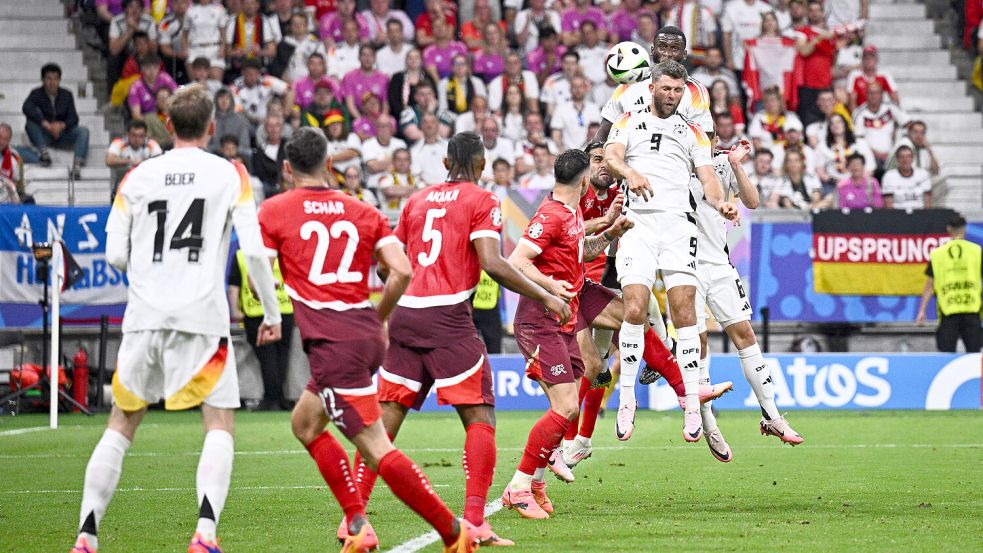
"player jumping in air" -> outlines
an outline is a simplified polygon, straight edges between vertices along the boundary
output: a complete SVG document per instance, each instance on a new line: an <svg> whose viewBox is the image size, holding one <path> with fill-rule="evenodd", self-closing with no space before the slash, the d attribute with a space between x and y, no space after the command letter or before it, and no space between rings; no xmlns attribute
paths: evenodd
<svg viewBox="0 0 983 553"><path fill-rule="evenodd" d="M481 545L514 545L511 541L498 537L484 518L485 501L492 483L496 460L493 377L486 350L473 325L471 299L483 269L495 280L566 321L572 312L556 290L546 290L521 274L501 257L501 211L497 197L476 185L485 164L484 151L479 135L465 131L450 138L445 165L450 175L447 183L427 187L411 196L403 210L394 234L405 247L415 275L394 311L389 326L389 347L380 374L380 394L386 431L394 439L410 408L419 409L433 386L439 404L455 406L466 432L463 461L466 478L464 518L475 526ZM376 476L369 468L358 466L358 486L367 502Z"/></svg>
<svg viewBox="0 0 983 553"><path fill-rule="evenodd" d="M698 229L698 259L696 309L702 356L700 360L700 383L710 380L707 344L706 311L707 307L736 346L744 375L751 386L760 405L763 419L760 423L760 433L777 436L785 443L798 446L804 439L792 429L777 409L770 370L762 355L750 323L751 313L750 302L737 271L730 262L727 246L727 231L724 219L705 201L700 200L696 210ZM750 150L750 145L743 140L731 152L717 154L713 160L714 169L724 187L724 195L736 194L748 208L755 209L759 203L758 189L747 177L742 165ZM709 403L700 406L706 440L712 454L721 462L730 462L732 453L717 425ZM703 193L699 181L691 179L692 193L698 197ZM654 381L655 376L646 368L640 378L640 382Z"/></svg>
<svg viewBox="0 0 983 553"><path fill-rule="evenodd" d="M616 122L605 149L605 162L614 177L626 179L629 192L629 212L636 225L620 241L616 264L625 304L625 320L621 327L619 341L621 364L619 409L616 424L619 435L629 435L634 427L634 413L637 406L634 386L644 345L643 336L651 291L657 271L661 271L668 290L668 298L679 338L678 357L686 391L684 437L690 443L702 438L699 395L699 366L700 350L695 311L697 244L697 230L694 213L697 203L689 189L690 175L695 172L703 187L706 201L725 218L733 220L738 216L734 204L724 201L719 183L712 167L710 140L700 126L679 115L676 109L686 87L687 72L679 62L667 61L653 66L650 111L622 114Z"/></svg>
<svg viewBox="0 0 983 553"><path fill-rule="evenodd" d="M542 303L524 297L519 299L514 324L516 341L527 361L526 376L538 382L549 398L550 408L532 428L516 472L503 494L503 505L516 511L525 518L547 519L552 508L541 485L533 489L534 481L540 483L551 454L559 445L568 427L579 413L578 383L585 372L575 330L584 314L578 312L581 291L585 283L583 262L599 255L612 239L622 235L633 223L620 214L604 233L585 240L583 216L579 208L580 199L586 191L589 162L587 154L580 150L569 150L558 156L554 166L556 182L552 192L539 207L509 260L519 271L538 284L569 301L574 316L570 321L559 321L545 309Z"/></svg>
<svg viewBox="0 0 983 553"><path fill-rule="evenodd" d="M179 90L171 100L167 125L176 137L174 150L132 168L120 184L107 224L106 260L129 275L128 301L122 327L123 335L112 385L114 401L107 428L86 467L80 518L80 529L73 553L96 553L98 544L96 531L119 482L124 456L149 405L163 399L167 410L182 410L201 406L205 435L196 477L199 519L188 553L221 553L215 531L228 493L232 473L234 410L240 406L236 365L229 334L229 314L224 281L231 231L234 226L265 315L258 332L258 343L265 344L280 339L280 315L272 270L262 242L249 176L242 164L229 162L204 150L214 129L212 100L204 87L193 85Z"/></svg>
<svg viewBox="0 0 983 553"><path fill-rule="evenodd" d="M285 174L292 179L294 189L265 201L259 215L265 246L278 253L286 290L294 302L295 315L311 370L311 378L292 413L292 431L309 452L345 514L348 532L342 552L360 553L378 548L378 539L365 516L365 504L356 487L346 451L325 427L330 420L356 447L365 464L380 474L395 495L424 519L438 532L448 553L466 553L478 548L472 524L456 518L440 499L419 467L392 444L380 420L381 412L372 378L386 351L382 326L411 280L411 268L397 238L393 236L386 217L372 207L341 192L327 188L323 175L329 166L326 139L319 129L300 129L286 147ZM377 310L369 303L368 280L373 255L389 273Z"/></svg>

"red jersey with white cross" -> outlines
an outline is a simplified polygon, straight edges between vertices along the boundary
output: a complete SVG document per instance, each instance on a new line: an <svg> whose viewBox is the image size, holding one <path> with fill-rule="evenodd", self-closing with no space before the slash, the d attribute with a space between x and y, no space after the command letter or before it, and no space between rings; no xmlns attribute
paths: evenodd
<svg viewBox="0 0 983 553"><path fill-rule="evenodd" d="M604 196L599 196L592 186L588 186L586 194L581 197L580 206L584 220L588 221L605 215L617 196L619 190L617 186L611 186L607 191L600 191ZM606 260L606 254L602 252L595 259L585 262L585 276L598 284L601 280ZM604 226L596 235L608 228Z"/></svg>
<svg viewBox="0 0 983 553"><path fill-rule="evenodd" d="M482 189L473 183L458 181L429 186L411 196L404 207L394 234L404 245L413 270L413 276L407 290L398 302L399 307L422 308L453 305L468 301L478 284L481 270L477 252L472 242L479 238L501 239L502 216L498 198L492 193Z"/></svg>
<svg viewBox="0 0 983 553"><path fill-rule="evenodd" d="M374 252L388 243L397 243L385 216L373 207L339 191L320 187L306 187L292 190L266 200L259 210L259 220L265 246L277 252L286 292L294 300L314 309L341 311L370 307L368 281Z"/></svg>
<svg viewBox="0 0 983 553"><path fill-rule="evenodd" d="M551 194L542 202L519 242L533 249L538 254L532 261L534 265L541 273L554 279L565 281L572 285L571 292L578 294L583 285L584 279L583 249L584 235L584 218L579 206L572 208L554 199ZM556 316L546 311L540 302L521 297L517 309L515 322L533 322L544 314L556 321ZM572 332L576 325L578 302L576 296L570 303L572 314L570 321L560 329L565 332Z"/></svg>

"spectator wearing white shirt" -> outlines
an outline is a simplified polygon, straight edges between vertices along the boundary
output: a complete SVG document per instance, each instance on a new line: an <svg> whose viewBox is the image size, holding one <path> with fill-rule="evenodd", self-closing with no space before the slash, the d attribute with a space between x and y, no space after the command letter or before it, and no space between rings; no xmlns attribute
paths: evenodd
<svg viewBox="0 0 983 553"><path fill-rule="evenodd" d="M767 208L769 198L778 198L782 187L782 181L780 177L776 176L773 170L772 163L774 157L770 150L763 148L755 151L755 153L752 164L752 169L748 174L749 181L758 188L760 197ZM770 207L777 207L777 202L773 202Z"/></svg>
<svg viewBox="0 0 983 553"><path fill-rule="evenodd" d="M125 136L113 140L107 150L105 161L106 165L112 169L114 174L112 192L114 198L119 181L125 172L145 160L162 154L163 150L155 140L148 138L148 131L146 123L140 120L130 120Z"/></svg>
<svg viewBox="0 0 983 553"><path fill-rule="evenodd" d="M601 41L596 25L592 20L585 20L581 22L580 31L582 38L581 42L575 47L580 59L580 64L584 75L592 82L603 82L607 77L606 65L605 61L609 48L608 44Z"/></svg>
<svg viewBox="0 0 983 553"><path fill-rule="evenodd" d="M345 126L345 120L341 110L332 110L325 119L323 128L327 141L327 152L331 160L334 170L343 174L349 167L360 166L362 161L360 153L362 142L357 133L348 131Z"/></svg>
<svg viewBox="0 0 983 553"><path fill-rule="evenodd" d="M517 39L524 56L536 48L539 43L539 30L548 27L554 29L560 29L562 25L560 13L546 8L546 0L529 0L529 8L517 12L514 24Z"/></svg>
<svg viewBox="0 0 983 553"><path fill-rule="evenodd" d="M443 162L447 154L447 141L439 136L439 120L435 114L427 113L422 116L420 126L423 137L411 147L410 151L413 167L413 173L419 175L424 185L441 184L447 180L447 170L444 166Z"/></svg>
<svg viewBox="0 0 983 553"><path fill-rule="evenodd" d="M488 86L488 105L494 111L500 111L506 89L514 84L519 86L527 103L529 111L539 111L540 88L535 74L531 71L523 69L521 56L517 52L511 51L504 56L504 73L491 81Z"/></svg>
<svg viewBox="0 0 983 553"><path fill-rule="evenodd" d="M143 12L143 0L123 0L123 12L113 17L109 24L109 56L107 63L109 84L114 84L118 80L127 56L133 52L133 38L135 33L139 31L145 32L149 39L152 52L156 52L158 35L155 20Z"/></svg>
<svg viewBox="0 0 983 553"><path fill-rule="evenodd" d="M505 94L505 99L501 109L497 114L501 121L502 125L501 135L516 143L522 140L525 134L524 123L525 125L525 116L528 111L520 87L515 84L511 84L508 88Z"/></svg>
<svg viewBox="0 0 983 553"><path fill-rule="evenodd" d="M561 72L549 76L543 84L540 96L540 102L544 104L545 113L548 118L552 115L557 106L570 101L571 95L570 86L572 78L581 74L580 57L575 51L569 50L562 55Z"/></svg>
<svg viewBox="0 0 983 553"><path fill-rule="evenodd" d="M345 75L359 67L359 52L360 48L358 23L350 18L342 23L342 31L343 41L335 44L327 49L327 66L329 75L340 81Z"/></svg>
<svg viewBox="0 0 983 553"><path fill-rule="evenodd" d="M727 68L738 73L743 72L744 56L744 41L757 37L761 31L761 16L765 13L772 12L773 8L761 0L728 0L725 5L721 25L723 33L723 47Z"/></svg>
<svg viewBox="0 0 983 553"><path fill-rule="evenodd" d="M403 23L398 19L389 19L386 24L386 44L377 51L376 64L378 69L387 75L392 76L406 70L406 57L409 51L413 48L411 44L407 42L404 34Z"/></svg>
<svg viewBox="0 0 983 553"><path fill-rule="evenodd" d="M552 168L551 156L548 147L541 143L534 146L533 154L534 166L533 171L520 177L518 182L519 188L524 189L546 190L554 188L555 183L555 178L553 174Z"/></svg>
<svg viewBox="0 0 983 553"><path fill-rule="evenodd" d="M471 107L475 98L480 96L487 98L487 91L482 80L472 74L470 55L464 54L458 54L453 57L451 75L440 80L438 86L438 95L439 111L445 118L454 119L462 114L471 111Z"/></svg>
<svg viewBox="0 0 983 553"><path fill-rule="evenodd" d="M187 24L186 16L191 0L172 0L170 13L163 18L158 25L158 38L160 54L164 61L167 70L179 84L187 83L187 73L186 64L190 62L183 38L184 30Z"/></svg>
<svg viewBox="0 0 983 553"><path fill-rule="evenodd" d="M877 82L869 84L866 103L857 108L852 115L856 137L865 139L873 152L879 168L883 168L894 145L897 132L899 127L906 126L910 120L909 116L897 106L883 101L884 93L883 87Z"/></svg>
<svg viewBox="0 0 983 553"><path fill-rule="evenodd" d="M290 32L277 46L276 58L271 65L271 74L291 83L308 76L309 72L307 65L310 56L316 53L323 56L325 52L324 46L318 38L310 33L307 15L303 12L297 12L291 17Z"/></svg>
<svg viewBox="0 0 983 553"><path fill-rule="evenodd" d="M595 104L586 100L586 96L589 86L587 80L581 76L575 76L571 82L571 101L557 106L550 121L552 140L564 149L575 149L583 147L586 143L588 138L588 129L591 123L600 123L601 119L600 108Z"/></svg>
<svg viewBox="0 0 983 553"><path fill-rule="evenodd" d="M546 136L545 128L542 116L536 112L528 112L525 116L525 137L516 144L514 165L515 171L519 174L524 174L534 170L533 152L536 144L547 144L551 157L555 158L560 152L556 144ZM552 163L556 159L550 159Z"/></svg>
<svg viewBox="0 0 983 553"><path fill-rule="evenodd" d="M816 175L807 170L804 156L800 150L792 149L785 153L780 187L774 191L772 197L765 198L763 203L766 208L778 207L809 210L814 209L822 209L832 207L834 202L834 197L832 193L823 194L823 185Z"/></svg>
<svg viewBox="0 0 983 553"><path fill-rule="evenodd" d="M806 171L809 173L815 173L816 155L814 149L805 144L803 137L803 130L801 122L796 119L790 119L785 121L784 128L785 140L784 144L774 143L770 149L774 156L773 167L776 173L781 173L785 162L785 152L795 150L804 156Z"/></svg>
<svg viewBox="0 0 983 553"><path fill-rule="evenodd" d="M286 98L288 106L293 104L293 92L288 84L282 80L271 76L261 74L261 64L256 60L245 60L242 69L242 75L233 82L233 92L243 109L243 113L254 128L266 119L267 107L271 99L275 96L282 96Z"/></svg>
<svg viewBox="0 0 983 553"><path fill-rule="evenodd" d="M720 13L721 5L720 0L679 0L672 10L672 18L684 35L685 41L689 48L689 60L694 63L699 64L703 62L708 48L717 44L717 35L718 27L716 15Z"/></svg>
<svg viewBox="0 0 983 553"><path fill-rule="evenodd" d="M740 94L737 79L733 71L723 66L724 60L722 50L715 46L707 49L706 58L704 65L694 70L691 74L692 78L702 84L709 90L714 81L721 80L726 84L730 95L736 97Z"/></svg>
<svg viewBox="0 0 983 553"><path fill-rule="evenodd" d="M826 138L820 142L816 149L817 156L816 173L826 186L833 186L850 176L847 166L848 158L855 153L864 157L865 176L872 176L876 166L876 161L870 148L864 140L856 138L846 122L845 118L838 113L833 113L828 120Z"/></svg>
<svg viewBox="0 0 983 553"><path fill-rule="evenodd" d="M380 175L375 184L375 188L385 201L384 207L395 210L400 210L410 195L423 186L422 180L419 174L414 171L410 151L405 148L397 148L392 155L392 169Z"/></svg>
<svg viewBox="0 0 983 553"><path fill-rule="evenodd" d="M748 126L748 134L753 141L755 150L762 148L769 148L776 143L782 146L785 142L784 127L789 122L793 122L801 129L802 125L797 115L793 112L786 110L783 104L783 100L780 90L775 86L764 91L763 102L764 109L755 114Z"/></svg>
<svg viewBox="0 0 983 553"><path fill-rule="evenodd" d="M393 136L394 130L391 117L383 115L376 120L376 136L369 138L362 143L362 155L367 170L366 181L370 188L374 188L379 179L387 173L393 171L393 156L396 150L407 148L406 142Z"/></svg>
<svg viewBox="0 0 983 553"><path fill-rule="evenodd" d="M927 170L933 177L939 175L940 167L930 144L927 140L927 125L922 121L916 120L909 123L907 135L897 141L894 147L894 151L888 161L886 168L891 169L896 166L896 153L903 146L907 146L913 150L914 156L914 167L921 168Z"/></svg>
<svg viewBox="0 0 983 553"><path fill-rule="evenodd" d="M360 165L354 165L347 168L343 173L343 179L340 185L340 190L345 193L370 205L378 208L380 204L375 191L364 186L364 177L361 170Z"/></svg>
<svg viewBox="0 0 983 553"><path fill-rule="evenodd" d="M482 183L486 185L492 182L494 177L492 167L494 160L501 158L506 160L511 164L515 164L515 145L510 140L500 137L500 129L498 120L493 116L488 116L482 121L480 129L484 150L486 163L481 176Z"/></svg>
<svg viewBox="0 0 983 553"><path fill-rule="evenodd" d="M361 11L362 18L367 22L372 35L371 41L376 47L381 46L389 41L389 24L394 21L399 22L399 31L403 36L405 41L412 41L414 37L414 25L405 12L397 9L390 9L390 0L370 0L368 9Z"/></svg>
<svg viewBox="0 0 983 553"><path fill-rule="evenodd" d="M235 16L229 18L226 24L225 35L226 46L225 53L230 62L232 72L241 67L246 61L259 60L261 64L267 59L273 58L276 53L276 45L281 39L279 25L273 23L260 13L259 0L242 0L242 11Z"/></svg>
<svg viewBox="0 0 983 553"><path fill-rule="evenodd" d="M836 101L835 96L832 90L824 90L819 93L816 102L819 111L823 118L822 120L811 123L805 128L806 141L812 148L817 148L819 143L825 140L827 132L827 122L829 118L834 112L836 105Z"/></svg>
<svg viewBox="0 0 983 553"><path fill-rule="evenodd" d="M927 170L913 166L914 153L911 147L902 146L896 151L897 168L888 171L882 176L881 185L885 208L911 209L932 208L932 176Z"/></svg>
<svg viewBox="0 0 983 553"><path fill-rule="evenodd" d="M495 116L488 107L488 102L486 98L482 96L476 96L472 99L471 110L454 118L448 118L453 120L453 128L455 133L466 132L466 131L477 132L481 129L484 119ZM441 113L441 117L445 116Z"/></svg>
<svg viewBox="0 0 983 553"><path fill-rule="evenodd" d="M200 57L206 58L209 62L209 75L211 79L222 81L225 67L225 53L224 49L225 35L225 27L229 16L219 0L200 0L189 7L186 19L186 27L183 38L188 54L188 59L194 60Z"/></svg>

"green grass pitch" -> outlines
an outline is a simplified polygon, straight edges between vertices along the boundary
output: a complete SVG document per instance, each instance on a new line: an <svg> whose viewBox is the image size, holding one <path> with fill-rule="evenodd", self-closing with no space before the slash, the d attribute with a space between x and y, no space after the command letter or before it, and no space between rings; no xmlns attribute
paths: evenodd
<svg viewBox="0 0 983 553"><path fill-rule="evenodd" d="M500 511L489 519L500 535L516 540L516 551L554 552L767 551L983 551L983 412L792 412L789 420L808 440L795 449L758 434L756 413L724 411L718 420L736 455L729 465L714 461L703 442L687 445L681 438L681 412L639 413L635 436L625 445L614 440L611 415L599 421L593 457L577 467L578 482L565 486L548 473L549 492L558 512L548 521L524 521L511 511ZM241 413L237 415L236 458L231 492L218 529L226 553L338 551L334 535L341 514L308 455L290 433L287 413ZM84 467L105 423L105 417L62 416L62 430L12 434L5 431L46 424L46 418L32 415L0 420L0 552L68 552L75 536ZM100 527L100 553L185 551L196 520L194 476L202 434L197 413L149 413L126 460L120 486ZM443 413L411 415L396 443L422 466L451 508L459 513L463 504L463 472L459 463L464 434L455 415ZM384 552L429 530L380 483L368 509ZM527 432L539 413L511 412L498 414L498 468L490 500L496 499L512 474ZM437 544L423 550L440 551Z"/></svg>

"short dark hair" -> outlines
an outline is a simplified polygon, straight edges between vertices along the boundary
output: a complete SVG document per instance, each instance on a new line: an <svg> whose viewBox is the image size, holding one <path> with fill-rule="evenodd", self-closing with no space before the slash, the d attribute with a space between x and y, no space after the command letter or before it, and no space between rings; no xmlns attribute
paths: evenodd
<svg viewBox="0 0 983 553"><path fill-rule="evenodd" d="M124 11L130 4L135 3L139 3L141 7L141 10L144 6L144 2L141 0L124 0L123 5Z"/></svg>
<svg viewBox="0 0 983 553"><path fill-rule="evenodd" d="M566 51L561 58L561 60L567 58L567 57L571 57L575 58L575 60L579 62L580 58L579 53L571 49Z"/></svg>
<svg viewBox="0 0 983 553"><path fill-rule="evenodd" d="M145 131L147 130L147 125L144 121L140 120L131 120L127 125L127 130L128 132L135 129L141 129Z"/></svg>
<svg viewBox="0 0 983 553"><path fill-rule="evenodd" d="M659 35L668 35L675 36L679 37L682 41L684 46L686 45L687 41L685 34L678 28L674 26L668 25L670 26L665 26L659 29L656 34L656 40Z"/></svg>
<svg viewBox="0 0 983 553"><path fill-rule="evenodd" d="M396 18L390 18L386 23L387 27L393 24L397 25L400 29L404 28L403 22Z"/></svg>
<svg viewBox="0 0 983 553"><path fill-rule="evenodd" d="M767 155L773 159L774 159L774 155L772 151L766 148L760 148L755 152L754 157L756 158L762 155Z"/></svg>
<svg viewBox="0 0 983 553"><path fill-rule="evenodd" d="M195 69L209 69L211 66L209 59L205 57L196 57L191 64L191 67Z"/></svg>
<svg viewBox="0 0 983 553"><path fill-rule="evenodd" d="M604 149L604 143L600 141L594 141L589 143L583 148L584 153L589 155L591 151L595 150L595 149L599 148Z"/></svg>
<svg viewBox="0 0 983 553"><path fill-rule="evenodd" d="M223 145L229 143L235 143L238 147L239 143L239 140L237 136L233 134L226 134L221 137L220 142Z"/></svg>
<svg viewBox="0 0 983 553"><path fill-rule="evenodd" d="M212 119L214 104L207 89L198 83L179 88L171 99L169 107L169 116L176 136L181 139L192 140L202 138L205 134Z"/></svg>
<svg viewBox="0 0 983 553"><path fill-rule="evenodd" d="M511 168L511 164L505 159L503 158L496 158L492 164L493 168L493 169L497 168L502 165L504 165L509 168Z"/></svg>
<svg viewBox="0 0 983 553"><path fill-rule="evenodd" d="M911 147L906 144L901 144L895 151L894 155L897 156L900 152L904 150L910 152L910 153L914 153L914 151Z"/></svg>
<svg viewBox="0 0 983 553"><path fill-rule="evenodd" d="M473 176L476 181L479 175L470 175L478 159L484 159L484 146L480 136L471 130L453 135L447 144L447 156L450 178L459 178L464 175Z"/></svg>
<svg viewBox="0 0 983 553"><path fill-rule="evenodd" d="M162 63L161 58L157 55L153 53L149 53L140 60L140 67L152 66L154 67L158 66Z"/></svg>
<svg viewBox="0 0 983 553"><path fill-rule="evenodd" d="M320 129L312 127L303 127L294 132L292 139L286 144L286 158L296 172L308 175L319 175L327 157L327 140L323 133Z"/></svg>
<svg viewBox="0 0 983 553"><path fill-rule="evenodd" d="M149 34L146 32L141 30L137 30L139 31L134 32L132 38L134 42L138 39L145 39L149 40Z"/></svg>
<svg viewBox="0 0 983 553"><path fill-rule="evenodd" d="M959 213L955 213L946 223L947 228L952 229L961 229L966 227L967 223L966 219L961 215Z"/></svg>
<svg viewBox="0 0 983 553"><path fill-rule="evenodd" d="M563 185L574 185L578 184L577 179L588 169L590 164L588 155L584 151L577 149L572 149L564 152L558 156L554 164L554 172L556 183Z"/></svg>
<svg viewBox="0 0 983 553"><path fill-rule="evenodd" d="M909 129L916 126L920 126L926 129L927 132L927 124L922 120L914 119L916 120L912 120L909 124Z"/></svg>
<svg viewBox="0 0 983 553"><path fill-rule="evenodd" d="M254 69L258 71L262 72L263 67L260 61L255 59L248 59L243 62L242 67L243 70L248 69Z"/></svg>
<svg viewBox="0 0 983 553"><path fill-rule="evenodd" d="M713 115L714 122L724 119L728 119L733 120L733 114L728 111L722 111L724 112L719 112Z"/></svg>
<svg viewBox="0 0 983 553"><path fill-rule="evenodd" d="M866 165L866 160L864 156L858 152L854 152L847 157L846 161L847 165L856 160L859 160L862 164Z"/></svg>
<svg viewBox="0 0 983 553"><path fill-rule="evenodd" d="M597 25L591 20L585 20L581 22L580 29L583 30L584 25L588 25L592 28L596 30L597 29Z"/></svg>
<svg viewBox="0 0 983 553"><path fill-rule="evenodd" d="M651 78L653 83L658 80L658 78L664 75L676 79L681 79L685 80L688 77L688 73L686 69L681 63L671 60L667 60L656 64L653 66Z"/></svg>
<svg viewBox="0 0 983 553"><path fill-rule="evenodd" d="M49 62L43 65L41 69L41 75L42 81L48 73L56 73L59 79L61 78L62 74L62 70L58 64Z"/></svg>

